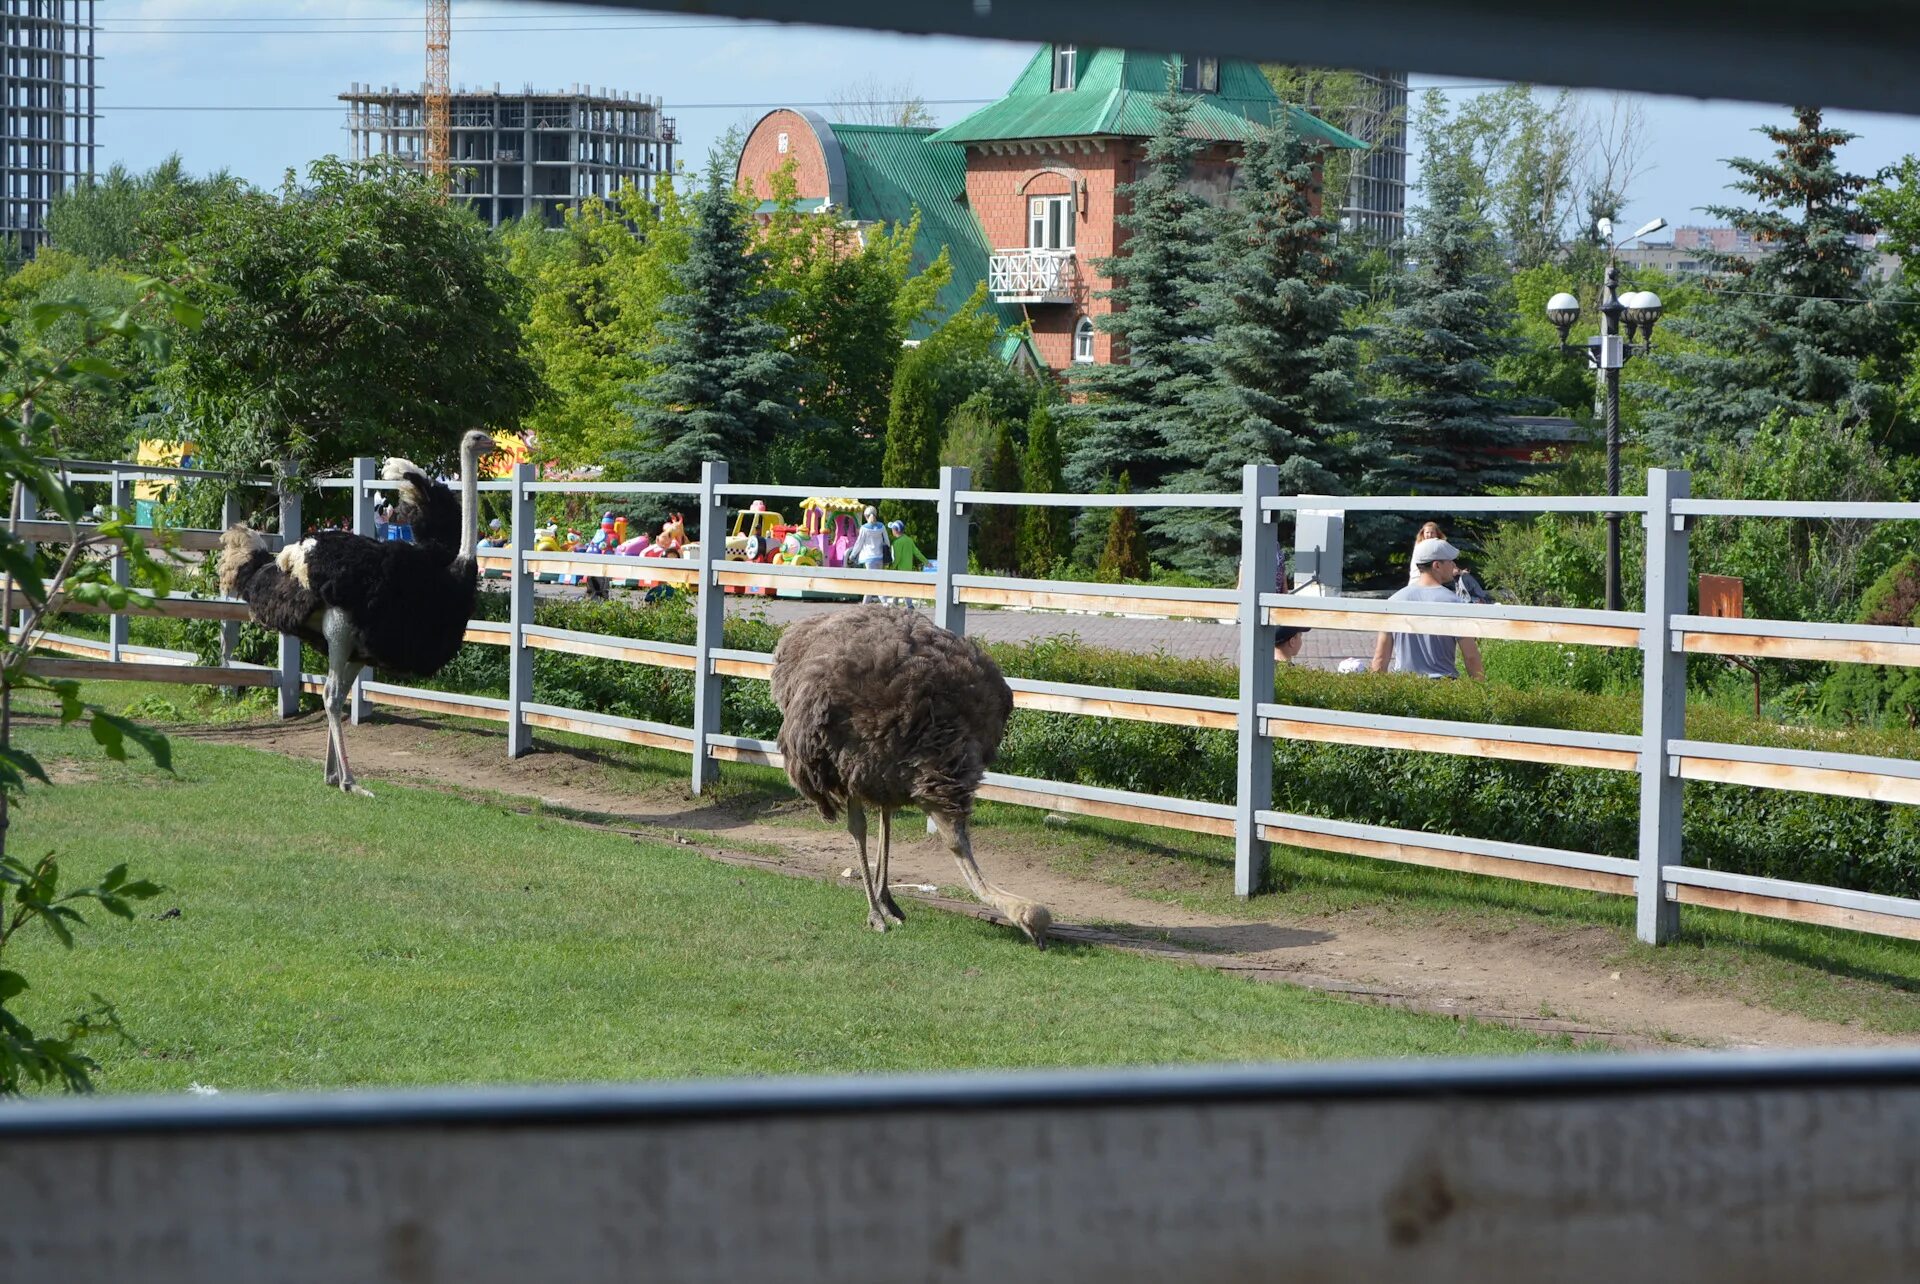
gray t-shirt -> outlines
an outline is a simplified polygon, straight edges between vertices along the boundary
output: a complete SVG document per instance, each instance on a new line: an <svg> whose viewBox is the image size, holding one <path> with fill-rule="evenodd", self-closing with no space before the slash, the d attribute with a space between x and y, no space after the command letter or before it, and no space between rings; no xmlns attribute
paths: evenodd
<svg viewBox="0 0 1920 1284"><path fill-rule="evenodd" d="M1420 633L1394 633L1390 671L1418 673L1433 677L1457 678L1457 639L1451 636ZM1459 600L1452 589L1434 586L1410 585L1392 595L1392 601L1442 602L1459 605Z"/></svg>

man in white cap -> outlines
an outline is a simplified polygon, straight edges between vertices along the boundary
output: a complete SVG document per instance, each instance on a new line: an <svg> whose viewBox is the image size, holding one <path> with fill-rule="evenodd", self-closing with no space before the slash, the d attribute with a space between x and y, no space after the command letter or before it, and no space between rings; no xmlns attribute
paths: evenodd
<svg viewBox="0 0 1920 1284"><path fill-rule="evenodd" d="M1436 634L1383 632L1379 635L1371 665L1372 672L1411 672L1438 678L1457 678L1456 649L1471 678L1479 681L1485 676L1476 640ZM1413 553L1416 580L1392 596L1392 601L1423 601L1459 604L1453 585L1458 575L1458 550L1444 539L1420 540Z"/></svg>

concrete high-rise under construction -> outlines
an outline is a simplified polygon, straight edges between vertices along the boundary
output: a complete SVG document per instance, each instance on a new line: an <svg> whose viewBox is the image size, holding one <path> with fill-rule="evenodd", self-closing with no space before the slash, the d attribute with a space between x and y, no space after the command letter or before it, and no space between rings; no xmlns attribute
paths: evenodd
<svg viewBox="0 0 1920 1284"><path fill-rule="evenodd" d="M0 69L0 199L0 235L28 253L45 241L45 218L54 196L93 178L96 146L94 0L0 0L0 45L4 46L4 67Z"/></svg>
<svg viewBox="0 0 1920 1284"><path fill-rule="evenodd" d="M1348 129L1370 145L1370 150L1357 160L1350 177L1347 198L1340 211L1344 222L1372 243L1391 249L1404 235L1406 206L1408 77L1405 71L1376 70L1362 73L1367 98Z"/></svg>
<svg viewBox="0 0 1920 1284"><path fill-rule="evenodd" d="M482 220L493 226L533 213L550 224L559 224L563 210L590 196L608 197L625 181L651 196L654 178L672 172L677 136L674 119L663 115L661 99L576 85L569 90L541 94L528 85L522 92L503 92L497 84L490 90L457 89L450 97L450 193L471 203ZM348 104L353 156L357 159L390 156L424 169L425 99L421 91L356 84L340 98Z"/></svg>

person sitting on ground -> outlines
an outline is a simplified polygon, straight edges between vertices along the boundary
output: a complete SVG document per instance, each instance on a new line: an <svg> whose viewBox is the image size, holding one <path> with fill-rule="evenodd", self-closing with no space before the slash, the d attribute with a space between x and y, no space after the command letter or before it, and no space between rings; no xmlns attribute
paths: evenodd
<svg viewBox="0 0 1920 1284"><path fill-rule="evenodd" d="M1420 673L1433 678L1457 678L1456 650L1472 680L1484 680L1484 671L1476 640L1437 634L1381 632L1378 637L1370 669L1374 672ZM1420 580L1393 594L1392 601L1459 603L1453 586L1458 574L1458 550L1442 539L1426 539L1416 545L1414 557Z"/></svg>

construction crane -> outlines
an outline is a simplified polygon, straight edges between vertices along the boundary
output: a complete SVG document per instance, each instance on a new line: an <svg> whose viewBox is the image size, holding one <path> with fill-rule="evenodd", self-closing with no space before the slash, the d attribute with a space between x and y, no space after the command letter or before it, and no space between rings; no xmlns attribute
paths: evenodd
<svg viewBox="0 0 1920 1284"><path fill-rule="evenodd" d="M449 63L450 29L450 0L427 0L425 29L426 43L426 78L424 88L424 160L426 172L444 193L447 185L450 145L450 86Z"/></svg>

